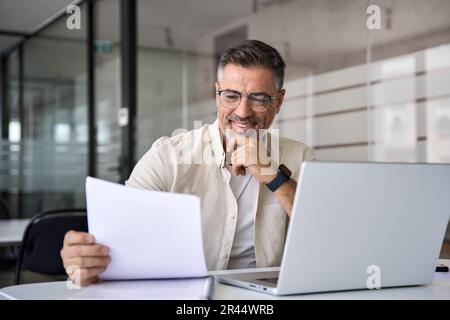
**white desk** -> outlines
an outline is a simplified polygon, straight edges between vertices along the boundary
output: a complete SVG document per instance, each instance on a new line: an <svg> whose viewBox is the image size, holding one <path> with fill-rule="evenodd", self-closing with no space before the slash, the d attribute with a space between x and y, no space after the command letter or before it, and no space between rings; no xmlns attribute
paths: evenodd
<svg viewBox="0 0 450 320"><path fill-rule="evenodd" d="M174 280L170 282L162 280L148 281L123 281L105 282L80 289L68 289L66 282L56 282L20 285L0 289L0 299L56 299L60 300L71 299L193 299L201 295L202 284L188 283ZM450 299L450 273L436 273L433 282L427 286L421 286L398 288L388 288L380 290L364 290L288 296L273 296L215 282L212 297L214 299L232 300L275 299L358 299ZM236 272L234 271L213 272L212 274ZM450 264L450 260L441 260L442 263Z"/></svg>
<svg viewBox="0 0 450 320"><path fill-rule="evenodd" d="M0 246L18 245L21 244L24 232L27 226L31 219L11 219L9 220L0 220Z"/></svg>

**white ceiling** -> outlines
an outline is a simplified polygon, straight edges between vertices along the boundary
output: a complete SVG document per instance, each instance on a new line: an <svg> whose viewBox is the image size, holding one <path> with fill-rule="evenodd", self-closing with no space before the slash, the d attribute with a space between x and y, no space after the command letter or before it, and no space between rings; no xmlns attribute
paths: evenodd
<svg viewBox="0 0 450 320"><path fill-rule="evenodd" d="M251 14L253 10L253 0L138 0L138 42L140 46L167 48L167 30L170 29L170 37L173 42L173 49L195 50L195 39L209 30L218 28L228 22ZM51 17L60 12L74 0L0 0L0 29L29 33L35 30ZM96 9L97 38L118 42L120 33L119 0L97 0ZM53 28L46 33L50 35L67 37L68 35L63 28ZM0 33L0 51L5 48L2 44ZM5 45L10 44L5 39ZM82 10L82 19L85 18ZM60 24L65 22L59 20Z"/></svg>
<svg viewBox="0 0 450 320"><path fill-rule="evenodd" d="M0 0L0 29L29 33L34 31L47 20L60 12L71 3L75 0Z"/></svg>
<svg viewBox="0 0 450 320"><path fill-rule="evenodd" d="M0 53L12 47L18 43L22 38L20 37L8 36L0 35Z"/></svg>
<svg viewBox="0 0 450 320"><path fill-rule="evenodd" d="M170 28L174 48L183 49L193 51L197 50L195 40L210 30L215 30L230 22L250 15L253 10L253 0L175 0L170 1L164 0L141 0L139 3L138 18L138 43L142 46L168 48L166 34L164 28Z"/></svg>
<svg viewBox="0 0 450 320"><path fill-rule="evenodd" d="M74 0L0 0L0 31L9 31L17 33L32 33L49 20L66 8L69 4L74 2ZM3 35L0 32L0 52L4 51L18 43L23 38Z"/></svg>
<svg viewBox="0 0 450 320"><path fill-rule="evenodd" d="M170 29L170 34L173 45L171 49L182 49L203 52L204 48L197 47L198 40L204 38L213 39L214 35L231 30L238 23L249 23L249 37L261 39L277 47L290 62L305 65L316 65L326 70L334 69L333 62L338 67L364 62L367 43L367 31L364 27L366 17L364 0L259 0L259 12L253 13L253 0L138 0L138 46L169 49L166 29ZM423 46L424 41L419 39L429 39L426 45L432 46L440 42L450 42L450 14L450 0L372 0L383 6L392 8L392 28L372 33L373 46L388 47L390 52L394 52L393 48L398 47L398 52L408 52L421 49L413 47L414 43ZM0 29L8 29L16 31L32 32L51 16L65 8L72 0L0 0ZM119 0L98 0L96 20L97 26L97 39L119 41ZM43 33L56 36L84 38L84 33L71 32L69 36L66 28L53 25ZM18 38L0 36L0 50L13 44ZM448 36L444 39L433 40L434 34ZM62 20L56 23L62 25L66 22Z"/></svg>
<svg viewBox="0 0 450 320"><path fill-rule="evenodd" d="M364 30L358 26L365 23L365 0L257 0L259 10L268 12L273 11L274 15L267 14L266 24L272 30L264 31L264 39L270 38L271 33L285 43L291 32L302 37L302 41L287 41L295 44L300 44L308 50L308 55L313 56L319 52L340 50L344 46L347 50L360 48L366 35ZM257 20L253 11L253 0L138 0L138 42L140 46L168 48L168 29L175 49L198 50L193 43L206 33L222 28L239 20ZM445 29L450 27L450 0L377 0L373 2L386 7L392 7L395 32L383 31L375 33L374 43L387 43ZM0 0L0 29L30 33L62 10L75 0ZM98 2L97 8L98 38L119 41L119 0L103 0ZM0 51L18 40L0 35ZM278 13L292 16L296 18L281 19ZM54 36L61 32L64 37L64 30L53 29ZM251 32L259 36L258 32Z"/></svg>

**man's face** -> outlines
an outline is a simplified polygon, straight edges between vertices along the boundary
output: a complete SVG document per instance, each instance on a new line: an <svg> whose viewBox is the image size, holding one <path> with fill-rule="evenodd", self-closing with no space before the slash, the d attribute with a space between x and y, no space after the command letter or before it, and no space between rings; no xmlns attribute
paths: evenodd
<svg viewBox="0 0 450 320"><path fill-rule="evenodd" d="M224 107L221 102L219 95L216 94L216 101L218 113L219 128L224 136L227 129L231 129L238 133L244 133L250 129L265 129L269 128L273 121L275 116L279 111L284 97L284 90L278 92L275 87L275 83L273 74L269 69L262 67L244 67L233 64L229 64L224 67L222 79L216 85L216 91L221 90L233 90L241 93L242 97L238 106L234 110ZM252 93L264 93L270 96L277 96L277 100L272 100L268 106L267 110L263 112L253 110L250 100L244 95Z"/></svg>

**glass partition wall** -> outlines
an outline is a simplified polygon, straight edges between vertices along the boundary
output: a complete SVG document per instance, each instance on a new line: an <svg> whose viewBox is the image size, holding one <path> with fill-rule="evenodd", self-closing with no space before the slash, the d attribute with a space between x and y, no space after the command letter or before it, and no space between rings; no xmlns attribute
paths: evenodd
<svg viewBox="0 0 450 320"><path fill-rule="evenodd" d="M20 48L15 48L7 55L2 58L1 69L2 74L1 81L1 101L2 105L1 120L0 155L0 197L7 203L9 208L17 208L19 205L19 198L21 187L21 169L20 156L21 126L20 117L21 111L19 107L20 101L19 89L20 59ZM14 216L14 211L9 213L10 216Z"/></svg>
<svg viewBox="0 0 450 320"><path fill-rule="evenodd" d="M120 181L121 129L118 123L118 113L121 106L121 67L120 44L120 26L119 22L120 0L99 0L94 3L94 17L95 31L93 49L94 47L95 79L95 121L97 134L96 138L96 169L97 177L114 182Z"/></svg>
<svg viewBox="0 0 450 320"><path fill-rule="evenodd" d="M52 25L38 36L24 43L23 78L23 124L22 151L23 161L22 188L23 193L21 210L24 215L35 213L36 209L47 210L52 208L84 206L84 182L79 178L86 174L87 162L87 127L85 122L87 114L86 89L86 53L84 32L76 35L67 30L64 21Z"/></svg>
<svg viewBox="0 0 450 320"><path fill-rule="evenodd" d="M9 74L7 75L8 83L7 102L2 108L8 111L9 117L8 121L9 131L7 136L2 137L2 160L7 159L6 178L2 171L0 188L6 199L14 199L9 204L12 218L30 217L41 211L50 209L85 206L84 193L84 181L80 178L86 175L87 153L87 131L86 116L87 112L86 89L87 84L86 71L86 28L70 30L66 27L66 20L64 15L45 27L33 36L22 41L7 57ZM85 16L81 15L81 26L86 26ZM81 4L81 9L85 10L85 5Z"/></svg>

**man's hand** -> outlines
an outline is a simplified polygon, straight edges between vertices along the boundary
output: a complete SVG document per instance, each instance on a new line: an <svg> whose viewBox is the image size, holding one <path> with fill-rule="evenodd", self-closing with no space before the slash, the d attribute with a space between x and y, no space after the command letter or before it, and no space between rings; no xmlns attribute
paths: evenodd
<svg viewBox="0 0 450 320"><path fill-rule="evenodd" d="M278 166L268 155L264 143L258 141L256 137L241 135L243 134L235 134L229 145L230 148L238 147L233 151L231 156L232 168L232 173L235 175L245 175L245 168L249 169L251 174L261 183L267 183L275 178Z"/></svg>
<svg viewBox="0 0 450 320"><path fill-rule="evenodd" d="M268 183L276 177L278 169L278 163L268 155L267 150L264 143L258 142L257 137L251 136L245 136L241 134L236 134L227 146L227 151L234 150L231 155L232 167L232 171L234 175L245 175L245 168L249 169L252 175L256 178L259 183ZM293 203L297 184L294 180L290 179L281 185L274 193L276 197L288 216L290 216L292 212Z"/></svg>
<svg viewBox="0 0 450 320"><path fill-rule="evenodd" d="M78 285L85 286L98 282L99 278L98 275L105 271L111 260L109 253L109 248L95 243L95 239L93 235L85 232L70 231L65 234L63 249L62 247L61 254L64 267L71 280Z"/></svg>

